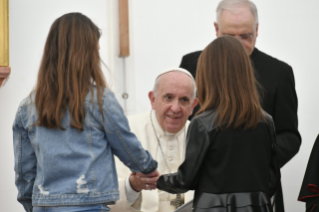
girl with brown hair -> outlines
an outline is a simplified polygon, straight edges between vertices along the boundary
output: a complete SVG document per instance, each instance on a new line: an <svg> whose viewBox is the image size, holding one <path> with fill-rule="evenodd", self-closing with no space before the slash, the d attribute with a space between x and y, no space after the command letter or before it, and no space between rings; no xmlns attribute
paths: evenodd
<svg viewBox="0 0 319 212"><path fill-rule="evenodd" d="M280 176L280 170L277 162L275 134L272 118L262 110L259 100L254 73L250 60L242 44L235 38L228 36L218 38L208 45L201 54L198 62L196 80L198 97L201 108L191 123L188 130L186 155L184 163L180 166L177 173L161 176L157 183L157 187L162 190L173 193L182 193L188 190L195 190L194 205L194 212L271 212L272 208L270 199L274 193Z"/></svg>
<svg viewBox="0 0 319 212"><path fill-rule="evenodd" d="M114 161L114 154L134 172L151 173L156 170L157 164L148 152L144 150L134 134L130 132L127 120L113 93L107 87L100 65L99 46L100 30L89 18L79 13L69 13L55 20L51 27L45 46L36 86L29 96L22 101L18 109L13 125L13 136L15 159L16 185L18 189L18 201L22 204L27 212L48 212L109 211L108 204L114 204L119 198L117 176Z"/></svg>

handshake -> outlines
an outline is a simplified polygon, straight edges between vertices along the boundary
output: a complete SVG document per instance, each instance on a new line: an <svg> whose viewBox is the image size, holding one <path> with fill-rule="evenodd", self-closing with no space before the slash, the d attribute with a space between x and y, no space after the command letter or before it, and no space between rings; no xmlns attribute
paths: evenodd
<svg viewBox="0 0 319 212"><path fill-rule="evenodd" d="M152 190L157 188L156 185L158 178L159 180L160 175L158 171L156 169L155 171L149 174L144 175L146 174L132 172L129 177L129 181L132 188L134 190L137 192L139 192L144 189L145 190Z"/></svg>

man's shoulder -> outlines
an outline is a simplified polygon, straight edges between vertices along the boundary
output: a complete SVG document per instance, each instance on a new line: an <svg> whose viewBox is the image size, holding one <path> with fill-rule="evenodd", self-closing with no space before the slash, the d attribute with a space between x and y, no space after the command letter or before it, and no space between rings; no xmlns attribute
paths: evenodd
<svg viewBox="0 0 319 212"><path fill-rule="evenodd" d="M149 121L150 111L146 111L148 112L139 113L141 114L132 115L128 116L128 121L131 123L136 123L147 122Z"/></svg>
<svg viewBox="0 0 319 212"><path fill-rule="evenodd" d="M193 60L197 60L199 57L202 51L197 51L193 52L186 54L183 56L183 60L191 61Z"/></svg>
<svg viewBox="0 0 319 212"><path fill-rule="evenodd" d="M202 51L197 51L195 52L189 53L183 56L182 59L180 66L180 67L185 69L189 71L193 76L195 79L196 73L197 63L199 58Z"/></svg>
<svg viewBox="0 0 319 212"><path fill-rule="evenodd" d="M128 116L128 120L131 131L137 133L137 131L144 130L146 126L150 123L150 111L148 111L146 112L134 115Z"/></svg>
<svg viewBox="0 0 319 212"><path fill-rule="evenodd" d="M255 48L254 52L256 56L255 58L259 61L258 62L265 64L267 64L275 68L276 69L284 70L291 69L291 66L285 62L278 59L263 52L256 48ZM253 59L254 61L254 58Z"/></svg>

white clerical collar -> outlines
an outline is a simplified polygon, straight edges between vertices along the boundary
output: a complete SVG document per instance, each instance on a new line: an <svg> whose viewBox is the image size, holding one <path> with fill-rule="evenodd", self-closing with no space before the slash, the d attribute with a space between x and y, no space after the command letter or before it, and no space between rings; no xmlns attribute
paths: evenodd
<svg viewBox="0 0 319 212"><path fill-rule="evenodd" d="M175 133L170 133L166 131L163 130L158 121L156 115L156 113L153 109L151 112L151 117L153 121L155 130L159 136L166 136L170 137L171 136L178 137L182 132L183 131L185 130L185 124L184 126L179 132Z"/></svg>

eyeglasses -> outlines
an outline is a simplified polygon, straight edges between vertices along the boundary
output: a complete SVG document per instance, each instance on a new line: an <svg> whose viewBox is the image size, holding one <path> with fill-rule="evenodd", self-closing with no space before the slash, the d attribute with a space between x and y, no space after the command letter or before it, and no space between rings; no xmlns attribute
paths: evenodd
<svg viewBox="0 0 319 212"><path fill-rule="evenodd" d="M251 34L243 34L245 35L241 35L237 38L244 41L248 41L252 40L253 35Z"/></svg>
<svg viewBox="0 0 319 212"><path fill-rule="evenodd" d="M232 36L242 41L248 41L248 42L252 40L253 35L251 34L245 34L237 36L226 34L228 36Z"/></svg>

